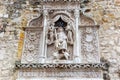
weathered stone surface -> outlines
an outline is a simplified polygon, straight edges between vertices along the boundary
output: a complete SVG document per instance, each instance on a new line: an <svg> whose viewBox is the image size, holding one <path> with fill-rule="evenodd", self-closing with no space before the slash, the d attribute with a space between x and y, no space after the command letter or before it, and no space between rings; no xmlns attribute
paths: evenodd
<svg viewBox="0 0 120 80"><path fill-rule="evenodd" d="M13 72L14 68L14 64L16 60L18 60L17 56L18 44L18 43L22 46L23 44L22 39L23 41L23 38L19 38L21 37L19 36L22 30L24 32L22 27L25 27L29 21L30 20L36 17L37 16L33 14L35 10L37 14L39 10L29 3L29 0L27 0L27 4L22 4L21 8L23 9L16 10L13 5L14 1L17 1L15 0L0 0L0 17L4 19L8 22L8 23L5 34L4 32L1 33L0 31L0 80L15 80L14 77L13 78L15 72ZM91 11L89 13L93 14L92 15L91 17L101 26L99 30L99 44L101 56L108 60L110 62L110 66L109 73L111 80L119 80L120 78L119 73L116 71L120 70L118 67L120 66L120 29L119 31L120 25L120 9L119 4L120 6L120 0L94 0L90 3L86 5L89 6L89 7ZM20 60L21 52L22 48L21 46L19 49L19 58ZM21 39L21 41L18 41L18 39ZM16 29L17 33L14 32ZM41 7L39 6L38 6L39 8ZM18 6L19 8L19 5Z"/></svg>
<svg viewBox="0 0 120 80"><path fill-rule="evenodd" d="M115 5L120 5L120 0L115 0Z"/></svg>

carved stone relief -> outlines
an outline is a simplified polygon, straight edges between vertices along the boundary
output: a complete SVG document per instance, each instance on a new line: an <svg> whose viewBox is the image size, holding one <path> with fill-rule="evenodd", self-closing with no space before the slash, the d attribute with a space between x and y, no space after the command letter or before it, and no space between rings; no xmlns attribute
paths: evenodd
<svg viewBox="0 0 120 80"><path fill-rule="evenodd" d="M101 78L102 76L102 74L100 74L100 70L76 70L62 69L53 69L55 70L51 69L49 69L43 70L45 69L41 69L37 70L30 70L32 71L26 70L20 70L19 77L24 78L28 78L26 77L32 78L36 77L37 78L73 78L71 79L76 78Z"/></svg>
<svg viewBox="0 0 120 80"><path fill-rule="evenodd" d="M50 49L50 44L51 45L54 45L52 46L51 47L53 50L53 52L47 54L52 54L53 59L58 59L59 60L63 58L63 56L65 60L68 60L70 56L70 51L68 50L68 46L71 45L73 45L73 33L71 28L72 26L71 27L70 22L68 25L64 27L60 24L62 26L56 26L56 28L54 24L53 26L53 24L48 27L47 39L48 49Z"/></svg>
<svg viewBox="0 0 120 80"><path fill-rule="evenodd" d="M82 14L81 16L80 14L81 20L80 18L81 25L87 25L85 26L95 25L95 21L89 17L87 17L87 16Z"/></svg>
<svg viewBox="0 0 120 80"><path fill-rule="evenodd" d="M33 19L29 22L28 27L43 27L43 15L42 14L37 18Z"/></svg>
<svg viewBox="0 0 120 80"><path fill-rule="evenodd" d="M53 2L47 3L48 2L42 4L44 5L42 10L43 12L41 16L37 18L30 21L25 31L25 36L24 47L22 57L21 64L16 65L20 72L19 73L19 77L24 78L28 77L33 78L37 78L41 80L43 78L48 78L48 80L51 78L57 78L56 80L58 80L58 78L61 78L60 80L64 79L69 77L69 78L73 79L74 78L102 78L101 70L106 66L102 64L100 64L100 59L98 45L98 27L94 26L95 24L93 20L84 15L80 13L80 5L77 3L64 3L61 5L60 3L56 3L54 8ZM80 26L84 24L84 27ZM79 60L79 57L81 61L76 61ZM63 4L65 4L67 5L63 5ZM68 8L66 9L63 8ZM86 63L84 64L81 63Z"/></svg>
<svg viewBox="0 0 120 80"><path fill-rule="evenodd" d="M87 63L99 63L100 61L99 51L98 48L99 50L98 45L98 27L94 26L91 26L87 27L85 26L80 28L81 36L81 50L82 58L82 62Z"/></svg>
<svg viewBox="0 0 120 80"><path fill-rule="evenodd" d="M40 54L39 50L41 46L42 46L40 42L42 42L42 29L37 28L35 29L31 29L29 28L25 30L25 35L24 46L22 58L21 62L24 63L35 63L39 62L39 54L40 56L39 52Z"/></svg>
<svg viewBox="0 0 120 80"><path fill-rule="evenodd" d="M54 60L58 59L59 60L63 58L64 57L63 61L64 60L71 60L72 58L73 53L74 37L74 28L72 19L71 19L60 11L57 12L57 11L54 13L53 11L53 14L55 14L56 15L51 15L49 16L53 16L52 20L51 18L49 23L50 24L48 24L46 36L47 36L47 57L49 62L49 59L54 59L52 60L56 59Z"/></svg>
<svg viewBox="0 0 120 80"><path fill-rule="evenodd" d="M48 4L43 6L47 9L60 9L58 10L62 9L67 10L67 9L71 9L80 8L80 6L79 2L75 3L74 2L74 1L70 3L69 3L62 1L57 2L57 3L53 1L53 2L46 3ZM54 6L55 4L55 8ZM54 5L53 6L53 4L54 4ZM62 4L62 5L61 6L61 4ZM71 6L70 7L70 5L71 5Z"/></svg>
<svg viewBox="0 0 120 80"><path fill-rule="evenodd" d="M58 11L58 9L55 13L53 10L53 14L55 15L50 14L50 16L46 27L45 38L45 44L42 43L42 41L39 41L40 37L38 39L35 35L36 35L35 33L39 34L39 36L43 34L41 33L38 30L33 33L27 31L26 35L25 46L28 46L24 48L23 56L24 55L25 55L24 53L29 53L28 56L26 56L27 60L29 57L31 61L29 62L32 62L32 57L30 57L35 55L31 53L36 53L36 51L41 51L39 46L37 47L36 48L34 44L39 45L39 42L43 44L40 45L47 45L44 48L45 49L44 53L41 54L46 56L42 56L43 57L45 57L46 62L51 62L51 60L62 60L63 57L65 58L63 60L73 60L74 57L72 56L76 53L74 51L77 46L75 46L75 34L76 36L75 29L75 22L72 16L72 15L69 14L69 12L66 12L70 15L65 14L65 12L63 11ZM86 25L86 27L79 28L80 35L79 33L80 39L78 40L82 41L80 43L81 45L80 50L80 55L83 63L86 62L96 62L94 63L101 61L99 60L98 45L98 38L97 40L98 35L97 30L99 28L96 28L92 25L96 25L95 24L93 20L89 18L84 15L80 15L81 17L81 25L87 24ZM34 28L34 26L35 26L43 28L42 26L43 22L42 20L43 16L41 14L41 16L37 18L30 21L29 26ZM36 43L34 42L29 42L33 40L37 41ZM42 52L39 52L37 56L41 56L40 54ZM36 61L39 61L39 58L36 58ZM27 42L27 36L29 40ZM91 25L91 27L89 26L87 25ZM30 38L28 37L33 36ZM43 48L43 47L41 48L42 50ZM29 44L26 43L28 42ZM34 49L35 47L35 51ZM53 19L50 19L51 18ZM29 50L26 50L27 49Z"/></svg>

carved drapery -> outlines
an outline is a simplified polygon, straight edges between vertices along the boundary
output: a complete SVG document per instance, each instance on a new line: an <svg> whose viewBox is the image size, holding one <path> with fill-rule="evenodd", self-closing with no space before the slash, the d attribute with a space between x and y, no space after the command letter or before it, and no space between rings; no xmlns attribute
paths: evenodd
<svg viewBox="0 0 120 80"><path fill-rule="evenodd" d="M72 26L74 32L75 28L74 25L74 21L69 17L63 14L58 13L58 15L54 16L53 19L52 18L50 22L53 23L57 21L57 19L58 21L60 17L63 21L67 22L70 22Z"/></svg>

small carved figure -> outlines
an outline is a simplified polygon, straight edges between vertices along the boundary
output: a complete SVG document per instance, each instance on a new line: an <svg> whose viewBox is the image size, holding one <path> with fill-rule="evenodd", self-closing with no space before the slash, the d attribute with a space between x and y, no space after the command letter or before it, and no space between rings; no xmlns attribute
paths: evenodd
<svg viewBox="0 0 120 80"><path fill-rule="evenodd" d="M48 29L48 37L49 43L48 41L49 44L53 43L54 39L54 24L51 24L49 28Z"/></svg>
<svg viewBox="0 0 120 80"><path fill-rule="evenodd" d="M87 27L86 29L86 33L88 33L88 34L92 33L92 28L91 27Z"/></svg>
<svg viewBox="0 0 120 80"><path fill-rule="evenodd" d="M62 50L62 54L63 53L66 60L68 60L70 56L70 55L66 50Z"/></svg>
<svg viewBox="0 0 120 80"><path fill-rule="evenodd" d="M47 44L51 45L53 42L55 46L55 50L56 50L52 55L54 56L50 57L54 60L68 60L70 56L70 55L67 48L68 44L67 46L68 40L72 45L73 43L73 34L70 23L69 24L65 30L64 27L59 26L55 27L54 26L52 23L48 29L47 37L48 36L47 38L48 40ZM67 33L69 34L66 34Z"/></svg>
<svg viewBox="0 0 120 80"><path fill-rule="evenodd" d="M71 27L71 23L69 22L67 27L66 28L67 33L68 41L70 44L73 44L73 33Z"/></svg>
<svg viewBox="0 0 120 80"><path fill-rule="evenodd" d="M56 41L55 41L55 46L59 50L61 49L66 49L67 50L67 37L62 27L60 27L58 28L58 32L54 34L56 34ZM56 31L55 32L56 32Z"/></svg>
<svg viewBox="0 0 120 80"><path fill-rule="evenodd" d="M70 56L68 52L64 49L62 49L57 52L53 53L53 55L54 59L59 60L68 60Z"/></svg>

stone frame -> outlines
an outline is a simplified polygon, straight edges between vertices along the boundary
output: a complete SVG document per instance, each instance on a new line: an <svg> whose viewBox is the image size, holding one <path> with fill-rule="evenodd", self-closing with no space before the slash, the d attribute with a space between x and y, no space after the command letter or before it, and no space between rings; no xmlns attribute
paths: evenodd
<svg viewBox="0 0 120 80"><path fill-rule="evenodd" d="M48 72L45 70L57 70L54 72L58 72L56 71L61 69L65 70L68 69L67 73L73 69L74 70L78 70L78 71L80 73L82 72L80 71L79 70L85 69L84 73L85 71L84 77L87 73L87 72L91 70L91 72L94 72L90 75L96 75L101 76L96 80L103 80L103 75L102 77L103 72L101 72L108 69L107 64L108 63L100 63L99 46L98 35L97 30L98 31L99 27L99 25L96 25L95 21L91 18L87 16L82 12L80 12L80 5L77 3L70 3L73 8L71 9L65 9L58 5L59 3L56 4L57 8L59 9L54 8L51 2L49 3L45 2L45 3L43 2L41 11L43 11L41 15L37 18L30 21L31 22L35 24L31 26L26 27L29 29L32 27L32 29L36 27L35 26L39 27L39 30L41 27L43 31L42 34L42 48L41 46L42 50L41 53L38 53L39 55L38 59L39 58L38 62L31 61L31 63L27 62L24 63L24 57L22 57L23 61L21 62L17 62L16 65L16 69L18 69L20 74L20 70L21 72L22 73L29 71L32 73L31 70L39 70L43 69L46 74ZM46 39L47 27L49 24L54 22L60 18L60 16L63 20L68 21L70 21L71 19L72 24L74 27L75 40L74 45L73 60L74 61L70 62L66 60L66 62L63 61L59 62L47 63L46 60L46 55L47 48ZM99 58L97 61L94 61L96 58L93 60L89 62L83 61L81 60L84 54L85 53L81 54L82 50L81 46L83 44L81 40L82 40L81 34L80 30L83 30L80 28L86 29L86 27L92 27L93 31L95 27L96 30L97 31L95 31L91 32L91 34L95 32L96 34L91 36L93 36L96 37L94 41L96 41L97 48L96 48L93 50L97 49L96 54L94 55L98 55L98 59ZM68 16L68 19L64 18L63 14ZM37 24L36 23L36 22L40 22L41 24L41 26ZM94 74L94 73L97 69L98 74ZM69 3L65 3L68 5L63 5L69 7L68 4ZM95 77L92 77L91 80L94 80ZM49 76L45 75L46 78ZM63 78L66 77L65 75ZM73 75L72 79L74 77ZM29 54L28 52L27 54ZM28 73L27 75L29 75ZM41 77L40 79L42 79ZM25 44L24 45L25 47Z"/></svg>

